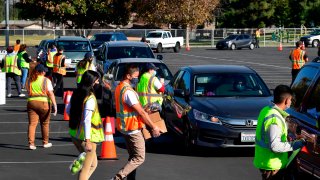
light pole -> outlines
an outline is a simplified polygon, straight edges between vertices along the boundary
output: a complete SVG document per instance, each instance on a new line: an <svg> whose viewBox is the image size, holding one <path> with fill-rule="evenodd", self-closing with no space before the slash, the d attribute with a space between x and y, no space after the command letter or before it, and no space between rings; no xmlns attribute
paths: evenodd
<svg viewBox="0 0 320 180"><path fill-rule="evenodd" d="M9 0L6 0L6 22L5 20L6 24L5 22L6 26L6 34L5 32L6 36L6 47L10 46L9 45Z"/></svg>

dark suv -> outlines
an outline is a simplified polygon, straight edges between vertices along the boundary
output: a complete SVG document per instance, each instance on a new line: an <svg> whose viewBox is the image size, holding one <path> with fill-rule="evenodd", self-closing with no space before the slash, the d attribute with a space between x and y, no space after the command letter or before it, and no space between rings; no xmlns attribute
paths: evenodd
<svg viewBox="0 0 320 180"><path fill-rule="evenodd" d="M320 178L320 129L319 125L320 121L320 57L317 58L303 66L296 78L291 87L294 93L294 100L291 108L287 110L290 115L287 119L288 128L289 130L289 137L296 138L294 137L301 136L308 141L306 145L297 156L297 167L299 171L302 171L310 174L316 178Z"/></svg>
<svg viewBox="0 0 320 180"><path fill-rule="evenodd" d="M121 32L105 32L103 33L97 33L93 35L90 39L90 42L92 46L94 52L97 52L99 48L104 42L115 41L126 41L128 40L125 34Z"/></svg>

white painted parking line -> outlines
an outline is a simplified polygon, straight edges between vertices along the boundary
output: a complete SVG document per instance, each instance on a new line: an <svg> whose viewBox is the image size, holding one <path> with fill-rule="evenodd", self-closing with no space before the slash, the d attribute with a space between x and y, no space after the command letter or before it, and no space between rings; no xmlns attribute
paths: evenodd
<svg viewBox="0 0 320 180"><path fill-rule="evenodd" d="M246 61L242 61L230 59L216 58L212 57L200 56L188 54L180 53L181 55L193 57L200 58L208 59L219 60L224 61L235 62L248 64L252 64L256 65L265 66L277 68L282 69L292 69L289 67L285 67L273 65L268 64L258 63Z"/></svg>

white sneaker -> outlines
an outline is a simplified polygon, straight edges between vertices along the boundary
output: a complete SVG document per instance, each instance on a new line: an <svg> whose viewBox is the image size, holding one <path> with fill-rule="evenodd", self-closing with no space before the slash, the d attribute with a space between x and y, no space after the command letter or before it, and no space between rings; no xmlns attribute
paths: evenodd
<svg viewBox="0 0 320 180"><path fill-rule="evenodd" d="M48 148L52 147L52 143L48 143L43 145L44 148Z"/></svg>
<svg viewBox="0 0 320 180"><path fill-rule="evenodd" d="M36 150L36 146L34 145L30 145L29 148L31 150Z"/></svg>
<svg viewBox="0 0 320 180"><path fill-rule="evenodd" d="M12 95L13 94L9 94L6 96L10 98Z"/></svg>
<svg viewBox="0 0 320 180"><path fill-rule="evenodd" d="M25 94L19 94L19 97L25 97Z"/></svg>

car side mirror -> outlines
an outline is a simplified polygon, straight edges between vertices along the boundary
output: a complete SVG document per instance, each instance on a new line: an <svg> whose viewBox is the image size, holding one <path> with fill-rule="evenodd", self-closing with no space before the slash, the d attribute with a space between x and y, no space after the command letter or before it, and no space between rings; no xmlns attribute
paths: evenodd
<svg viewBox="0 0 320 180"><path fill-rule="evenodd" d="M183 90L181 89L177 89L175 90L174 91L174 96L181 97L181 98L185 97L185 94Z"/></svg>
<svg viewBox="0 0 320 180"><path fill-rule="evenodd" d="M163 55L157 55L157 59L162 60L163 60Z"/></svg>

